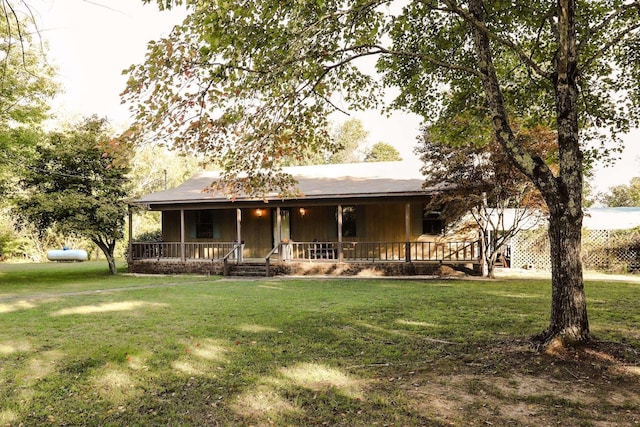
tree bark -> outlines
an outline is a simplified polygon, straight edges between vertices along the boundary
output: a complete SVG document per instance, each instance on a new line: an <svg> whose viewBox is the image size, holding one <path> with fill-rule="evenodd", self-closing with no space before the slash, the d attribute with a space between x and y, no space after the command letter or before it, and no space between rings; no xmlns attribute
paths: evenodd
<svg viewBox="0 0 640 427"><path fill-rule="evenodd" d="M574 218L565 212L556 212L550 216L548 233L550 242L552 271L552 302L549 328L536 338L537 343L545 347L556 342L562 345L573 345L588 341L590 338L588 318L582 271L581 250L581 241L582 223L581 218Z"/></svg>

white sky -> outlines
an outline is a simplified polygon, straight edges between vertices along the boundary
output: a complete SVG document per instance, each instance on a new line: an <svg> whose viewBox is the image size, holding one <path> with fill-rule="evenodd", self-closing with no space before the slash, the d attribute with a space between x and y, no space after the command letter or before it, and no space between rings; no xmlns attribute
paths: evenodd
<svg viewBox="0 0 640 427"><path fill-rule="evenodd" d="M49 44L49 61L59 68L59 80L66 92L58 98L55 110L59 120L73 120L94 114L108 117L114 126L123 128L130 122L127 106L121 104L119 94L125 87L126 77L120 73L132 64L143 63L147 42L169 33L173 25L181 21L183 12L159 12L155 3L143 5L141 0L33 0L29 2L38 16L43 37ZM391 118L386 118L375 112L353 114L356 118L361 119L369 133L369 145L381 141L394 145L405 160L412 158L420 121L417 117L401 113L394 114ZM598 170L593 183L597 191L605 191L612 185L628 184L631 177L640 175L640 131L636 129L625 138L626 149L616 167Z"/></svg>

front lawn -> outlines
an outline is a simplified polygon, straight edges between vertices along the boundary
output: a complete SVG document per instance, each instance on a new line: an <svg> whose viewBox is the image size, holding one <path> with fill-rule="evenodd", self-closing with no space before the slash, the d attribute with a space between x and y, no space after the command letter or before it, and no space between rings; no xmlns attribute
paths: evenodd
<svg viewBox="0 0 640 427"><path fill-rule="evenodd" d="M555 355L537 354L528 347L527 338L545 328L550 307L550 286L548 280L485 280L304 279L225 280L198 276L108 276L100 263L20 267L0 265L0 425L329 425L360 426L379 425L414 426L431 425L630 425L640 421L640 283L586 282L592 331L599 340L592 348Z"/></svg>

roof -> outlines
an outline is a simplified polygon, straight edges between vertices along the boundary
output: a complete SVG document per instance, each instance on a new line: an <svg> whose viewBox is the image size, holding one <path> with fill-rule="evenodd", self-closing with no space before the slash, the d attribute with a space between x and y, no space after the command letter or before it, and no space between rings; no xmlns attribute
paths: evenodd
<svg viewBox="0 0 640 427"><path fill-rule="evenodd" d="M640 227L640 207L607 207L605 208L589 208L585 209L583 220L583 228L594 230L622 230ZM543 215L534 216L521 225L521 229L525 230L538 228L546 226L548 223L546 219ZM504 223L508 225L513 224L515 209L506 209L504 214L505 216Z"/></svg>
<svg viewBox="0 0 640 427"><path fill-rule="evenodd" d="M592 230L608 230L631 229L636 227L640 227L640 207L621 207L613 208L610 207L606 208L587 208L583 220L583 227Z"/></svg>
<svg viewBox="0 0 640 427"><path fill-rule="evenodd" d="M378 162L374 163L363 163L304 166L283 168L283 171L292 175L298 183L297 187L302 196L284 200L275 193L270 193L261 198L251 197L242 194L235 197L235 202L252 202L275 201L303 199L307 200L361 198L366 197L394 197L426 195L438 189L423 189L424 178L420 171L420 164L416 162ZM131 202L146 206L157 205L207 203L230 203L231 199L223 194L203 191L219 178L220 172L200 172L176 188L145 195Z"/></svg>

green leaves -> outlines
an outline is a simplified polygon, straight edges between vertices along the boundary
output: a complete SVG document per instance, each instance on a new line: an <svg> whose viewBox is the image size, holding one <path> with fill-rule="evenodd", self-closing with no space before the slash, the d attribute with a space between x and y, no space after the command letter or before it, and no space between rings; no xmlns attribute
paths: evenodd
<svg viewBox="0 0 640 427"><path fill-rule="evenodd" d="M128 69L130 78L122 100L131 104L137 120L136 129L147 133L149 138L170 140L172 145L180 150L205 152L224 165L229 181L246 174L243 186L233 185L226 190L258 193L270 190L287 191L277 180L265 180L261 171L278 170L283 163L308 147L323 151L330 150L327 116L346 102L366 108L375 104L378 93L374 90L378 83L349 62L355 58L369 55L382 35L379 31L386 19L374 3L356 2L351 10L338 1L291 1L277 2L247 1L235 2L218 1L205 4L189 2L190 15L183 25L176 27L169 38L150 44L145 65Z"/></svg>
<svg viewBox="0 0 640 427"><path fill-rule="evenodd" d="M53 80L54 70L46 61L43 43L37 38L34 23L23 16L11 13L13 5L8 1L2 0L4 13L0 19L0 196L15 185L15 178L24 163L24 159L31 153L34 143L38 136L38 127L48 116L49 108L48 104L58 90L58 86Z"/></svg>
<svg viewBox="0 0 640 427"><path fill-rule="evenodd" d="M53 80L54 70L46 61L42 43L38 40L34 40L35 26L31 21L25 18L18 18L7 11L5 4L3 8L7 13L0 20L0 86L0 126L11 126L15 124L29 124L38 123L45 119L49 110L48 101L54 96L58 89Z"/></svg>
<svg viewBox="0 0 640 427"><path fill-rule="evenodd" d="M93 117L87 119L75 128L62 132L51 133L38 147L38 154L27 166L27 171L21 183L23 190L17 198L15 213L22 222L31 224L41 231L52 227L66 236L79 236L88 238L102 248L113 248L116 240L122 238L126 208L125 198L128 194L128 181L130 148L124 143L109 136L106 120ZM105 256L113 258L113 250Z"/></svg>
<svg viewBox="0 0 640 427"><path fill-rule="evenodd" d="M640 207L640 176L636 176L631 179L628 185L620 185L612 187L604 194L600 195L600 199L606 206L613 207Z"/></svg>
<svg viewBox="0 0 640 427"><path fill-rule="evenodd" d="M371 147L367 152L364 159L365 162L374 162L397 161L401 161L402 159L399 152L391 145L383 142L378 142Z"/></svg>
<svg viewBox="0 0 640 427"><path fill-rule="evenodd" d="M268 191L257 171L278 170L287 157L308 146L321 151L330 149L326 118L331 113L353 109L381 108L407 110L423 115L427 124L445 127L459 112L481 125L473 128L484 131L491 120L473 35L476 29L488 37L501 97L512 114L525 126L556 126L556 90L554 86L559 45L556 6L543 1L482 1L482 17L474 18L467 2L435 1L426 2L307 0L176 1L161 0L156 3L162 8L185 5L191 14L165 39L150 43L145 63L128 69L129 81L122 100L130 104L136 117L135 136L168 141L177 149L208 154L225 166L225 176L229 181L244 175L247 186L230 185L228 190L258 193ZM640 66L637 4L616 0L576 3L579 101L577 108L585 147L588 140L622 132L639 123ZM470 126L463 132L449 131L451 139L462 145L488 136L470 134ZM384 88L393 88L397 94L391 101L384 96ZM375 58L378 76L369 58Z"/></svg>

